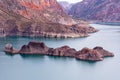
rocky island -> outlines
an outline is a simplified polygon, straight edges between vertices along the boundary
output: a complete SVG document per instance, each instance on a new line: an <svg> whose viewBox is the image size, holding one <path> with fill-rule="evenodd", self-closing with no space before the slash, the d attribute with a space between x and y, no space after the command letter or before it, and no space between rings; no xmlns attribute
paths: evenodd
<svg viewBox="0 0 120 80"><path fill-rule="evenodd" d="M13 48L12 44L6 44L4 52L5 51L6 53L15 54L36 54L45 55L54 56L67 57L71 57L81 60L96 61L101 61L106 57L113 57L114 55L114 54L106 50L101 47L96 47L92 49L87 48L83 48L82 50L77 51L73 48L71 48L68 46L64 46L57 48L50 48L46 46L43 42L30 42L26 45L23 45L20 50L18 50L14 48Z"/></svg>

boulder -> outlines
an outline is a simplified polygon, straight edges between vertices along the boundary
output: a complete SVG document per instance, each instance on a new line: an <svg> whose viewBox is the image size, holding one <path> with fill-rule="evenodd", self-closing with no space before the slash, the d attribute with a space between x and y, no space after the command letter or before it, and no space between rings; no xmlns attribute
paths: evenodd
<svg viewBox="0 0 120 80"><path fill-rule="evenodd" d="M5 45L5 47L4 51L7 53L17 54L18 52L18 50L14 49L12 44L9 44L9 43Z"/></svg>
<svg viewBox="0 0 120 80"><path fill-rule="evenodd" d="M8 52L12 52L13 51L13 47L12 44L7 44L6 43L5 48L6 53L8 50Z"/></svg>

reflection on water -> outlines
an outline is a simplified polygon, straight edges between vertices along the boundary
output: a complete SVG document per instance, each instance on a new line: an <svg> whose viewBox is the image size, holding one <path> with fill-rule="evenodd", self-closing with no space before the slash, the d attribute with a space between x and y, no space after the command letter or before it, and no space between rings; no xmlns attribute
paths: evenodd
<svg viewBox="0 0 120 80"><path fill-rule="evenodd" d="M11 57L15 55L16 54L6 53L8 52L4 53L8 56L12 56Z"/></svg>
<svg viewBox="0 0 120 80"><path fill-rule="evenodd" d="M53 56L47 56L49 60L56 61L56 62L59 61L65 62L74 60L74 58L66 57Z"/></svg>
<svg viewBox="0 0 120 80"><path fill-rule="evenodd" d="M35 54L37 55L29 54L20 54L23 59L44 59L44 55L39 55Z"/></svg>
<svg viewBox="0 0 120 80"><path fill-rule="evenodd" d="M20 55L23 61L27 61L28 62L33 63L33 66L36 62L37 64L44 63L45 59L45 55L31 55L33 54L30 55L22 54Z"/></svg>

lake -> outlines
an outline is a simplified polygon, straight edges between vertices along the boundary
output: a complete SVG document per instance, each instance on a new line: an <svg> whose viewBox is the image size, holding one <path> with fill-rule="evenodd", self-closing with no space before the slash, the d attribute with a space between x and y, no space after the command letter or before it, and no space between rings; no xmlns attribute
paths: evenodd
<svg viewBox="0 0 120 80"><path fill-rule="evenodd" d="M8 37L0 38L0 80L120 80L120 26L101 25L97 24L91 24L91 26L92 26L100 30L100 31L96 33L90 34L90 36L85 38L73 38L63 39L57 38L59 39L53 38L47 38L19 37ZM54 57L37 55L9 55L4 53L3 51L5 44L10 43L12 43L15 48L20 49L20 48L23 44L27 44L30 41L38 41L45 42L46 45L53 48L60 47L64 45L69 45L69 46L78 50L82 49L83 47L87 47L92 48L96 46L101 46L105 49L115 54L115 57L110 58L106 58L102 61L97 62L83 61L77 60L73 58L58 57Z"/></svg>

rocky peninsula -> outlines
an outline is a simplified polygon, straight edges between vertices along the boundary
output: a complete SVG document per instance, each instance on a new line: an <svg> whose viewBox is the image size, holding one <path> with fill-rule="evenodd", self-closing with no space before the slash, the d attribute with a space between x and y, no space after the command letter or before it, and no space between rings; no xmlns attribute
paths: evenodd
<svg viewBox="0 0 120 80"><path fill-rule="evenodd" d="M82 50L77 51L73 48L71 48L68 46L64 46L57 48L51 48L47 46L42 42L30 42L26 45L23 45L20 50L18 50L14 48L13 48L12 44L6 44L4 51L7 53L14 54L38 54L43 55L54 56L67 57L71 57L81 60L96 61L101 61L106 57L113 57L114 55L114 54L106 50L101 47L99 47L99 46L92 49L87 48L83 48Z"/></svg>
<svg viewBox="0 0 120 80"><path fill-rule="evenodd" d="M56 0L0 0L0 37L3 36L25 36L42 37L47 37L64 38L82 37L85 37L89 35L89 33L99 31L89 25L88 22L82 20L78 20L74 19L65 13L61 6L59 4Z"/></svg>

